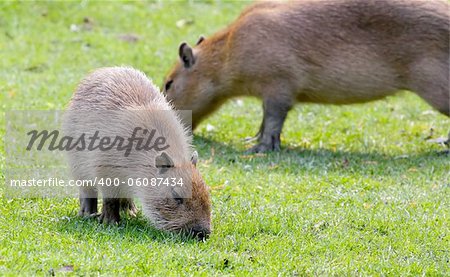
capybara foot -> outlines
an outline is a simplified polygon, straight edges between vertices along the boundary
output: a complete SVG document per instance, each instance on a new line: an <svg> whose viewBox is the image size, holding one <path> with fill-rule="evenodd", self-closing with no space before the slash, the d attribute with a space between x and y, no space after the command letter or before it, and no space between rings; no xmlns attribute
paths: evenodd
<svg viewBox="0 0 450 277"><path fill-rule="evenodd" d="M271 143L260 143L254 146L247 150L247 153L262 153L272 151L279 151L281 150L279 142L278 144L273 142Z"/></svg>
<svg viewBox="0 0 450 277"><path fill-rule="evenodd" d="M104 199L103 201L103 205L102 212L99 217L99 221L100 223L109 224L118 224L120 221L120 216L119 212L120 210L120 200L118 199L113 199L109 198L111 199Z"/></svg>
<svg viewBox="0 0 450 277"><path fill-rule="evenodd" d="M112 213L107 212L103 212L99 215L98 219L99 223L108 224L119 224L120 220L120 216Z"/></svg>
<svg viewBox="0 0 450 277"><path fill-rule="evenodd" d="M259 143L248 150L246 151L249 153L262 153L270 151L280 151L281 149L280 132L282 130L278 130L278 132L266 132L261 135L259 139ZM264 122L268 122L268 120L264 119Z"/></svg>

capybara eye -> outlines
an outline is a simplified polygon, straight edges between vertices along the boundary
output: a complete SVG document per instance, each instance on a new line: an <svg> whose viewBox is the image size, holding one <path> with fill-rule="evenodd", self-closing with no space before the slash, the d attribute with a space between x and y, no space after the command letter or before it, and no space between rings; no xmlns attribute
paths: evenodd
<svg viewBox="0 0 450 277"><path fill-rule="evenodd" d="M170 88L173 82L173 80L168 80L170 81L167 81L164 87L164 91L168 91Z"/></svg>
<svg viewBox="0 0 450 277"><path fill-rule="evenodd" d="M179 205L183 204L184 200L183 198L175 198L175 200L177 203L177 205Z"/></svg>
<svg viewBox="0 0 450 277"><path fill-rule="evenodd" d="M175 166L168 164L164 164L162 165L158 165L155 167L160 168L172 168Z"/></svg>

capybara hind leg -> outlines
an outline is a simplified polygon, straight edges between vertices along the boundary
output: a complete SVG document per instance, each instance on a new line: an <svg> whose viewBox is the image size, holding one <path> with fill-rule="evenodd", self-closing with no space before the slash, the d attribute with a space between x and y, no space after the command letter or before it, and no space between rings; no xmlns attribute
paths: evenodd
<svg viewBox="0 0 450 277"><path fill-rule="evenodd" d="M94 188L80 188L80 205L79 216L90 216L94 214L97 214L98 210L97 211L98 199L98 191Z"/></svg>
<svg viewBox="0 0 450 277"><path fill-rule="evenodd" d="M265 99L263 107L264 109L264 115L263 122L260 129L259 143L250 149L249 148L249 152L254 153L260 153L270 151L279 151L281 147L280 137L283 125L286 118L288 112L292 106L291 101L280 101L281 96L274 99L270 98Z"/></svg>
<svg viewBox="0 0 450 277"><path fill-rule="evenodd" d="M438 111L443 114L449 116L450 116L450 93L448 90L448 86L445 90L441 87L430 84L430 86L424 86L420 91L419 95Z"/></svg>
<svg viewBox="0 0 450 277"><path fill-rule="evenodd" d="M129 198L124 198L120 200L120 210L125 212L128 216L135 217L136 217L138 210L135 204L134 203L133 199Z"/></svg>
<svg viewBox="0 0 450 277"><path fill-rule="evenodd" d="M103 198L103 202L102 213L100 214L99 221L100 223L113 224L118 224L120 220L120 213L119 215L120 207L120 199L116 198Z"/></svg>
<svg viewBox="0 0 450 277"><path fill-rule="evenodd" d="M437 59L430 58L430 59L423 60L414 66L412 72L414 72L411 79L412 84L410 88L437 110L445 115L450 116L450 107L449 68L449 64L441 62Z"/></svg>

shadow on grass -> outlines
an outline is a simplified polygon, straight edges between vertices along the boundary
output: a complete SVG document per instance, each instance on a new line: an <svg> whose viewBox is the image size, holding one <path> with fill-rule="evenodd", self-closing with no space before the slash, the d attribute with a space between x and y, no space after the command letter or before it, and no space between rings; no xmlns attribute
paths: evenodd
<svg viewBox="0 0 450 277"><path fill-rule="evenodd" d="M272 172L287 173L292 172L294 173L300 170L310 170L317 171L324 170L337 172L345 170L355 173L378 175L385 175L387 170L391 172L396 170L400 171L414 167L421 168L421 170L441 164L444 166L449 160L449 156L445 150L437 150L430 148L429 152L405 154L403 155L391 155L383 153L371 152L361 152L339 151L324 148L318 149L307 149L299 147L285 147L279 152L273 152L262 154L249 154L244 152L246 150L236 149L227 144L199 136L195 136L194 143L201 154L200 158L200 162L213 163L220 167L242 167L246 165L256 165L259 169L264 170L270 169Z"/></svg>
<svg viewBox="0 0 450 277"><path fill-rule="evenodd" d="M434 150L423 153L397 156L373 152L355 152L335 151L328 149L306 149L298 147L292 148L283 148L281 152L274 152L266 154L247 154L241 149L237 149L227 144L196 135L194 141L197 149L201 154L200 158L201 163L213 164L218 167L225 167L231 170L258 170L270 174L295 174L307 172L313 174L327 174L331 172L366 175L381 176L391 174L403 173L413 168L420 168L420 173L438 165L444 166L449 160L448 155L443 155ZM65 220L58 221L54 228L56 232L62 235L69 233L81 241L88 241L102 236L107 242L112 240L129 241L134 241L138 243L144 243L157 242L163 244L176 244L183 243L196 244L198 240L181 235L157 230L140 214L135 218L123 216L120 224L116 226L99 224L96 219L79 217L74 213Z"/></svg>
<svg viewBox="0 0 450 277"><path fill-rule="evenodd" d="M183 243L194 244L199 243L199 241L186 235L162 231L155 228L146 220L140 211L136 217L130 217L122 215L120 224L114 225L100 224L96 218L84 218L73 214L63 220L58 221L54 226L56 232L62 235L70 233L75 238L88 242L90 239L97 240L101 237L107 241L119 239L121 241L132 241L137 243L156 242L164 244L172 244Z"/></svg>

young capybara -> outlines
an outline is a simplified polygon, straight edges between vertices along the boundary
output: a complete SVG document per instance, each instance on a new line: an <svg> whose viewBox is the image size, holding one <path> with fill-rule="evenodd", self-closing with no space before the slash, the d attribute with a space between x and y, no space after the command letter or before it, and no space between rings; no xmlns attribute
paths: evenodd
<svg viewBox="0 0 450 277"><path fill-rule="evenodd" d="M245 95L262 98L264 116L257 137L260 142L249 150L253 153L280 149L280 134L287 114L295 102L305 102L331 104L348 104L365 102L382 98L402 90L413 91L440 112L448 116L450 112L449 89L449 48L450 4L444 0L299 0L290 2L262 2L254 4L243 11L237 20L223 30L206 39L201 38L193 49L184 42L179 47L179 60L165 79L164 92L177 109L192 110L192 128L196 127L200 121L215 110L228 98Z"/></svg>
<svg viewBox="0 0 450 277"><path fill-rule="evenodd" d="M103 195L103 205L99 220L108 223L119 223L121 210L134 214L136 209L132 199L137 197L142 204L144 214L159 229L187 234L201 239L209 235L211 228L211 203L208 189L196 167L197 159L195 153L190 161L191 151L190 138L176 113L160 92L143 73L131 68L123 67L111 67L96 70L85 78L79 85L71 100L63 121L63 130L65 135L75 139L80 137L87 138L98 137L98 147L83 149L88 143L83 144L68 152L69 165L75 180L95 180L96 187L83 186L80 190L80 216L88 216L97 213L97 204L98 190ZM111 147L111 139L106 139L110 134L119 136ZM141 145L143 141L147 142L143 151ZM127 139L130 144L122 146ZM155 141L150 142L154 137L158 137ZM146 138L140 141L138 137ZM147 185L143 186L146 178Z"/></svg>

